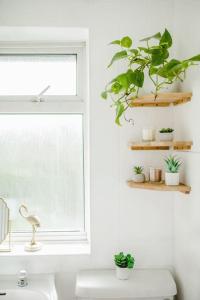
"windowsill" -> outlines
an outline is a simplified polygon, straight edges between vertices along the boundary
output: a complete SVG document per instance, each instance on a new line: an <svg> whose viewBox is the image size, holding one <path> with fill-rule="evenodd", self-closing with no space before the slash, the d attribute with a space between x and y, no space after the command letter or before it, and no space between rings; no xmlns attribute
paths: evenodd
<svg viewBox="0 0 200 300"><path fill-rule="evenodd" d="M33 252L29 252L24 250L24 244L16 245L12 245L11 250L10 252L0 252L0 257L21 256L46 256L75 255L89 255L90 253L90 245L89 243L75 244L69 244L65 243L67 244L43 244L42 249L38 251Z"/></svg>

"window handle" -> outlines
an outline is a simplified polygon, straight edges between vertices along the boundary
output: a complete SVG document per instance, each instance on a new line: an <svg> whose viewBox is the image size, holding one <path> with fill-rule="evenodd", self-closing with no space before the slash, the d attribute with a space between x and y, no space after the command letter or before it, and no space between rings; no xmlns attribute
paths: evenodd
<svg viewBox="0 0 200 300"><path fill-rule="evenodd" d="M32 101L35 102L41 102L45 100L43 99L42 98L42 97L46 91L47 92L50 88L52 86L49 85L44 89L37 95L35 97Z"/></svg>

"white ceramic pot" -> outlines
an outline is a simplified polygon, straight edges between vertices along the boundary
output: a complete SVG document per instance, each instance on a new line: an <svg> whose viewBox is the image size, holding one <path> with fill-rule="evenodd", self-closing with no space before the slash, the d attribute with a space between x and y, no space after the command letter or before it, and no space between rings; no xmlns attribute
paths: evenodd
<svg viewBox="0 0 200 300"><path fill-rule="evenodd" d="M132 269L128 268L121 268L117 266L116 267L116 277L121 280L126 280L130 278L131 274L133 269L131 268Z"/></svg>
<svg viewBox="0 0 200 300"><path fill-rule="evenodd" d="M173 132L167 133L160 133L159 131L159 140L162 141L173 141Z"/></svg>
<svg viewBox="0 0 200 300"><path fill-rule="evenodd" d="M179 173L170 173L166 172L165 175L165 183L166 185L170 185L174 186L179 185L180 181L180 177Z"/></svg>
<svg viewBox="0 0 200 300"><path fill-rule="evenodd" d="M145 177L144 174L134 174L133 177L133 181L137 183L143 183L145 181Z"/></svg>

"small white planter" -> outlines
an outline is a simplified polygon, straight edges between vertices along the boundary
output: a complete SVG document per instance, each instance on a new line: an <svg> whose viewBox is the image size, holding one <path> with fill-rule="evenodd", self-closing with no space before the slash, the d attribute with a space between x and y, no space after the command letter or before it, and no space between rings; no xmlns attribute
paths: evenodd
<svg viewBox="0 0 200 300"><path fill-rule="evenodd" d="M145 181L145 177L144 174L134 174L133 177L133 181L137 183L143 183Z"/></svg>
<svg viewBox="0 0 200 300"><path fill-rule="evenodd" d="M160 133L159 131L159 140L162 141L173 141L173 132L167 133Z"/></svg>
<svg viewBox="0 0 200 300"><path fill-rule="evenodd" d="M121 268L117 266L116 267L116 277L120 280L126 280L130 278L131 274L133 269L131 268L132 269L128 268Z"/></svg>
<svg viewBox="0 0 200 300"><path fill-rule="evenodd" d="M168 185L176 186L179 185L180 181L180 174L178 173L167 173L166 171L165 176L165 184Z"/></svg>

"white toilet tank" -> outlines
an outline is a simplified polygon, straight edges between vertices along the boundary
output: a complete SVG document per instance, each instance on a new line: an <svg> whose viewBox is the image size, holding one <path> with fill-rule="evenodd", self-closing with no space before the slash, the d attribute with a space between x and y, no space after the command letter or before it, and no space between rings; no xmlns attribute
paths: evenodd
<svg viewBox="0 0 200 300"><path fill-rule="evenodd" d="M76 297L80 300L126 300L173 300L177 292L176 285L173 278L171 274L168 270L152 269L134 269L131 277L127 280L120 280L116 278L115 274L115 270L109 270L98 269L94 270L83 270L78 273L76 283Z"/></svg>

